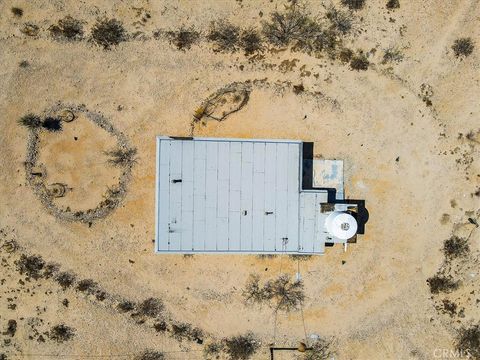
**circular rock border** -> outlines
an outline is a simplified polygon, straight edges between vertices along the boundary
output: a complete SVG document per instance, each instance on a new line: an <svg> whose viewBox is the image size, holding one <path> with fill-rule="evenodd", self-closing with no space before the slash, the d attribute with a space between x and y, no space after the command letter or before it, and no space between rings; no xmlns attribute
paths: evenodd
<svg viewBox="0 0 480 360"><path fill-rule="evenodd" d="M43 129L38 127L36 128L30 128L30 132L27 144L27 154L25 162L26 180L29 185L50 214L61 220L86 223L90 225L97 220L104 218L116 209L126 196L127 190L127 186L130 180L134 159L128 162L121 164L122 170L119 181L113 188L109 188L104 196L104 200L98 203L96 207L91 209L85 210L73 211L68 207L65 209L58 207L53 201L55 198L48 189L42 178L45 176L45 169L44 165L38 163L39 145L40 141L39 134ZM101 113L88 110L85 105L78 105L64 104L60 102L41 113L43 118L50 116L56 116L63 111L69 111L74 114L79 112L85 114L87 119L116 138L117 142L117 148L126 153L136 152L136 149L130 147L126 136L115 128ZM37 169L43 169L40 173Z"/></svg>

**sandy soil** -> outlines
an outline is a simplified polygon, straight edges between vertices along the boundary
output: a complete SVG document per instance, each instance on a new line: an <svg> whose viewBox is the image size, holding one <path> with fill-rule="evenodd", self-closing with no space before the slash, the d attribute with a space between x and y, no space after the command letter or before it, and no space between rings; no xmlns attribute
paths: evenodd
<svg viewBox="0 0 480 360"><path fill-rule="evenodd" d="M259 57L213 51L212 44L204 40L183 51L153 34L157 29L174 30L183 24L207 33L211 21L226 19L244 28L257 27L274 11L283 11L288 3L264 1L33 1L4 1L0 3L0 83L1 133L0 214L2 271L0 277L0 353L9 358L81 358L118 355L133 359L147 349L164 352L167 359L203 359L204 345L221 338L252 332L262 344L252 358L268 359L268 345L295 346L313 334L334 339L332 349L337 359L434 359L436 349L454 349L459 329L480 322L478 260L480 231L467 220L480 217L480 198L474 194L480 187L479 135L480 127L479 27L480 5L476 0L433 1L400 1L400 8L388 11L383 0L367 0L364 9L354 12L355 31L344 37L344 46L367 53L370 65L367 71L355 71L340 61L285 48L267 50ZM191 136L193 114L207 97L230 83L251 81L252 89L247 105L222 122L194 123L193 136L300 139L315 142L314 155L344 160L346 196L353 199L365 199L370 216L365 235L345 253L340 247L330 249L325 256L300 261L284 256L263 259L255 256L196 255L192 257L154 254L155 135ZM58 220L47 211L27 183L24 169L29 132L16 121L27 113L40 114L58 102L85 106L102 114L138 150L126 196L112 214L91 224ZM80 116L58 133L40 132L39 160L48 170L48 182L64 182L75 189L56 201L58 206L84 210L96 206L108 187L116 183L122 170L108 165L106 154L116 143L104 131ZM286 272L292 276L300 269L306 297L302 310L276 313L267 305L246 305L242 293L249 274L258 273L264 282ZM83 279L93 279L107 295L104 301L73 286L64 290L53 277L41 276L38 280L19 273L17 263L23 254L38 255ZM204 331L203 344L193 339L177 339L170 333L153 328L158 319L135 317L116 309L121 298L139 302L151 297L163 300L165 317L170 323L185 322ZM444 265L443 242L453 234L469 238L470 251L457 268L454 277L463 283L451 294L432 294L426 281ZM96 19L104 16L120 20L133 37L107 51L88 40ZM48 27L68 15L83 22L84 41L59 41L51 38ZM470 57L456 58L451 48L455 38L470 37L477 43ZM75 328L74 338L60 343L51 338L49 330L59 323ZM402 51L403 60L382 64L384 51L393 45ZM437 307L447 297L465 312L448 316ZM330 2L306 2L306 10L321 17ZM21 32L26 22L39 26L36 37ZM7 332L9 319L17 322L15 335ZM275 359L292 359L295 353L281 353ZM24 9L21 18L10 11L13 6ZM304 92L294 93L293 85L303 84ZM425 88L429 89L430 107L424 99ZM18 245L14 251L8 245L13 240Z"/></svg>

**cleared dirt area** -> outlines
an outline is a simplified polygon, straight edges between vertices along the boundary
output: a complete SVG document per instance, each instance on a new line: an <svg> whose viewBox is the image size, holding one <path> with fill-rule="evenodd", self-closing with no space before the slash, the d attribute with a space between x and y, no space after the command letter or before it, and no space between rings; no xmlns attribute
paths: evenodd
<svg viewBox="0 0 480 360"><path fill-rule="evenodd" d="M269 359L269 346L296 347L301 341L314 350L275 353L275 359L430 359L452 353L480 359L480 155L480 27L480 4L474 0L436 1L247 1L34 1L1 1L0 6L0 106L3 115L0 124L0 359L113 357L133 359ZM364 235L344 253L342 247L332 247L322 257L195 255L154 255L155 135L298 139L314 142L315 157L344 160L345 192L349 199L365 199L370 216ZM252 273L259 283L252 288Z"/></svg>

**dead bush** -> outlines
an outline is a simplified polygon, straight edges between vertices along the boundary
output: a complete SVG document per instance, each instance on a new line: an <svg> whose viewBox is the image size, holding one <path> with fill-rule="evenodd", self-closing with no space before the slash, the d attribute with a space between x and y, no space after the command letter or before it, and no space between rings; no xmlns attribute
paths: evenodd
<svg viewBox="0 0 480 360"><path fill-rule="evenodd" d="M289 276L286 274L280 275L277 279L267 281L262 287L259 283L259 276L253 273L248 280L243 294L247 303L262 303L267 302L277 310L282 310L289 311L298 307L304 301L303 283L300 281L291 281Z"/></svg>
<svg viewBox="0 0 480 360"><path fill-rule="evenodd" d="M444 293L448 293L452 291L457 289L459 287L459 283L458 281L454 281L451 277L448 277L438 274L426 280L430 288L430 292L433 294Z"/></svg>
<svg viewBox="0 0 480 360"><path fill-rule="evenodd" d="M467 328L462 328L459 332L456 343L456 348L464 353L468 353L470 358L476 359L480 359L480 325L476 324L478 325L473 325Z"/></svg>
<svg viewBox="0 0 480 360"><path fill-rule="evenodd" d="M45 265L45 261L39 256L33 255L29 256L22 254L20 258L16 263L18 272L23 275L23 274L34 279L38 279L42 277L42 271Z"/></svg>
<svg viewBox="0 0 480 360"><path fill-rule="evenodd" d="M231 360L247 360L254 355L257 350L260 346L259 342L252 333L246 333L248 334L235 336L225 339L224 340L224 344L225 350Z"/></svg>
<svg viewBox="0 0 480 360"><path fill-rule="evenodd" d="M98 45L103 47L105 49L111 49L112 46L115 46L127 40L127 33L122 23L115 19L109 19L105 18L103 19L99 19L93 28L91 33L93 41Z"/></svg>
<svg viewBox="0 0 480 360"><path fill-rule="evenodd" d="M363 8L365 4L366 0L341 0L342 5L346 6L352 10L359 10Z"/></svg>
<svg viewBox="0 0 480 360"><path fill-rule="evenodd" d="M59 343L63 343L63 342L71 340L74 337L75 333L75 329L72 328L64 324L60 324L51 328L49 332L49 338Z"/></svg>
<svg viewBox="0 0 480 360"><path fill-rule="evenodd" d="M175 31L167 31L166 35L170 43L174 45L178 49L184 51L191 48L191 46L198 42L201 34L196 30L193 26L189 28L182 26L179 30Z"/></svg>
<svg viewBox="0 0 480 360"><path fill-rule="evenodd" d="M121 301L117 306L118 310L122 312L128 312L132 311L136 308L136 304L134 302L127 300L123 300L125 301Z"/></svg>
<svg viewBox="0 0 480 360"><path fill-rule="evenodd" d="M40 117L37 116L33 114L29 114L22 116L18 121L19 124L33 130L39 128L42 124Z"/></svg>
<svg viewBox="0 0 480 360"><path fill-rule="evenodd" d="M239 43L240 31L239 27L230 23L225 21L212 22L207 38L207 39L215 44L215 51L224 52L234 52L238 47Z"/></svg>
<svg viewBox="0 0 480 360"><path fill-rule="evenodd" d="M295 9L292 9L284 13L276 12L272 12L269 23L266 21L262 23L262 31L268 41L275 46L283 46L290 45L294 42L301 40L305 40L305 36L306 30L311 22L310 18L305 14Z"/></svg>
<svg viewBox="0 0 480 360"><path fill-rule="evenodd" d="M457 58L462 57L466 57L472 54L473 52L474 46L473 42L471 38L461 38L456 40L455 40L453 45L452 46L454 53Z"/></svg>
<svg viewBox="0 0 480 360"><path fill-rule="evenodd" d="M153 297L145 300L138 305L138 313L141 315L149 317L156 317L160 315L164 309L164 307L163 303L160 299L154 298Z"/></svg>
<svg viewBox="0 0 480 360"><path fill-rule="evenodd" d="M467 239L460 238L456 236L452 236L452 237L444 241L443 251L446 258L449 259L453 259L459 257L464 256L469 253L470 249Z"/></svg>
<svg viewBox="0 0 480 360"><path fill-rule="evenodd" d="M82 40L84 32L83 31L83 26L81 22L69 16L68 16L58 21L59 22L55 25L50 26L49 30L51 34L55 39L60 40L65 40L69 41Z"/></svg>

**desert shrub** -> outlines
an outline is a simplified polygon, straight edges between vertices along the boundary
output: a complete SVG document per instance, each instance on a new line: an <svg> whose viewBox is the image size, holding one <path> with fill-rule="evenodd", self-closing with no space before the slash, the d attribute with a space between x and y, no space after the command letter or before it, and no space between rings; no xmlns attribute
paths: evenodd
<svg viewBox="0 0 480 360"><path fill-rule="evenodd" d="M138 306L138 310L139 314L144 316L151 317L156 317L161 314L164 308L163 302L159 299L155 298L149 298L141 302Z"/></svg>
<svg viewBox="0 0 480 360"><path fill-rule="evenodd" d="M455 315L457 310L457 304L447 299L445 299L442 301L443 311L451 316Z"/></svg>
<svg viewBox="0 0 480 360"><path fill-rule="evenodd" d="M386 8L390 10L400 8L400 1L398 0L388 0L386 4Z"/></svg>
<svg viewBox="0 0 480 360"><path fill-rule="evenodd" d="M161 321L156 323L155 323L153 327L158 332L163 332L167 331L168 327L166 322L165 321Z"/></svg>
<svg viewBox="0 0 480 360"><path fill-rule="evenodd" d="M303 360L323 360L330 359L334 357L334 353L331 348L332 346L332 340L319 338L311 345L311 350L306 350Z"/></svg>
<svg viewBox="0 0 480 360"><path fill-rule="evenodd" d="M252 333L246 333L248 334L235 336L225 339L224 340L225 350L231 360L246 360L250 358L257 350L261 344L256 339Z"/></svg>
<svg viewBox="0 0 480 360"><path fill-rule="evenodd" d="M451 277L446 277L442 275L438 274L426 280L430 288L430 292L433 294L437 294L442 292L444 293L448 293L458 288L459 284L456 280L455 282Z"/></svg>
<svg viewBox="0 0 480 360"><path fill-rule="evenodd" d="M77 290L88 294L92 294L96 292L97 290L98 284L94 281L91 279L85 279L80 281L79 281L76 287Z"/></svg>
<svg viewBox="0 0 480 360"><path fill-rule="evenodd" d="M351 69L358 71L362 70L364 71L368 69L370 63L369 62L367 58L364 54L360 53L361 54L355 55L353 56L350 62L350 65Z"/></svg>
<svg viewBox="0 0 480 360"><path fill-rule="evenodd" d="M12 14L17 17L19 17L23 16L23 9L16 7L12 7L11 10Z"/></svg>
<svg viewBox="0 0 480 360"><path fill-rule="evenodd" d="M61 131L62 128L61 123L61 119L52 117L46 117L42 123L42 127L47 130L53 132Z"/></svg>
<svg viewBox="0 0 480 360"><path fill-rule="evenodd" d="M215 50L223 52L232 52L236 50L239 44L240 34L240 28L226 21L221 21L217 22L212 23L208 34L207 39L215 44Z"/></svg>
<svg viewBox="0 0 480 360"><path fill-rule="evenodd" d="M68 16L58 21L59 22L55 25L50 26L49 30L51 34L55 39L62 40L66 40L70 41L82 39L84 33L83 30L83 26L81 22L69 16Z"/></svg>
<svg viewBox="0 0 480 360"><path fill-rule="evenodd" d="M55 280L64 290L72 286L75 281L75 275L71 273L67 272L60 272L55 276Z"/></svg>
<svg viewBox="0 0 480 360"><path fill-rule="evenodd" d="M472 54L474 47L474 46L473 42L471 38L462 38L455 40L453 46L452 44L452 48L456 57L466 57Z"/></svg>
<svg viewBox="0 0 480 360"><path fill-rule="evenodd" d="M167 31L166 35L170 43L174 45L177 49L182 50L190 49L192 45L198 42L200 38L200 33L193 27L187 28L182 26L179 30L175 31Z"/></svg>
<svg viewBox="0 0 480 360"><path fill-rule="evenodd" d="M49 263L45 265L43 272L43 277L48 279L49 278L53 277L59 270L60 268L59 264L55 263Z"/></svg>
<svg viewBox="0 0 480 360"><path fill-rule="evenodd" d="M262 43L262 39L259 33L256 29L252 28L247 29L242 31L239 42L239 46L245 51L245 55L250 55L256 52L261 51L263 47Z"/></svg>
<svg viewBox="0 0 480 360"><path fill-rule="evenodd" d="M399 62L403 60L403 55L399 49L395 47L391 47L387 49L386 49L384 53L382 63L384 64L392 62Z"/></svg>
<svg viewBox="0 0 480 360"><path fill-rule="evenodd" d="M114 150L108 151L105 154L111 157L108 161L108 163L114 166L129 166L133 165L136 161L135 157L137 153L137 149L123 149L119 148Z"/></svg>
<svg viewBox="0 0 480 360"><path fill-rule="evenodd" d="M291 260L298 261L307 261L311 259L312 259L313 255L309 254L293 254L289 255L289 257Z"/></svg>
<svg viewBox="0 0 480 360"><path fill-rule="evenodd" d="M72 328L64 324L60 324L51 328L49 332L49 338L59 343L63 343L63 342L71 340L74 337L75 333L75 329Z"/></svg>
<svg viewBox="0 0 480 360"><path fill-rule="evenodd" d="M164 360L165 358L164 354L161 352L156 351L152 350L146 350L141 354L136 357L135 356L135 360Z"/></svg>
<svg viewBox="0 0 480 360"><path fill-rule="evenodd" d="M30 23L26 23L22 28L20 31L24 34L28 36L34 37L38 35L40 31L40 29L37 25Z"/></svg>
<svg viewBox="0 0 480 360"><path fill-rule="evenodd" d="M331 22L331 28L343 34L347 34L352 30L353 26L353 17L350 12L342 11L334 7L330 7L326 14L327 19Z"/></svg>
<svg viewBox="0 0 480 360"><path fill-rule="evenodd" d="M353 51L347 48L342 48L338 54L338 58L339 58L341 62L345 63L349 63L351 60L354 54Z"/></svg>
<svg viewBox="0 0 480 360"><path fill-rule="evenodd" d="M12 319L13 320L8 320L7 327L6 331L2 334L5 335L13 337L15 335L17 328L17 321Z"/></svg>
<svg viewBox="0 0 480 360"><path fill-rule="evenodd" d="M121 301L117 306L118 309L122 312L128 312L132 311L136 308L136 304L134 302L127 300L123 300L125 301Z"/></svg>
<svg viewBox="0 0 480 360"><path fill-rule="evenodd" d="M460 238L456 236L452 236L452 237L444 241L443 251L447 259L451 259L466 255L470 251L469 245L467 239Z"/></svg>
<svg viewBox="0 0 480 360"><path fill-rule="evenodd" d="M280 275L277 279L267 281L262 288L259 283L259 276L255 274L252 274L247 281L245 289L243 292L246 302L257 303L261 303L268 302L278 310L284 310L289 311L298 307L304 299L303 284L301 281L291 281L289 276L286 274Z"/></svg>
<svg viewBox="0 0 480 360"><path fill-rule="evenodd" d="M342 5L346 6L352 10L359 10L363 8L365 4L366 0L341 0Z"/></svg>
<svg viewBox="0 0 480 360"><path fill-rule="evenodd" d="M203 351L205 359L218 358L221 351L222 351L223 347L222 343L218 342L211 342L204 347L204 351Z"/></svg>
<svg viewBox="0 0 480 360"><path fill-rule="evenodd" d="M177 323L171 325L172 331L172 337L179 341L186 340L194 341L200 344L204 343L203 342L203 332L201 329L194 327L190 324L186 323Z"/></svg>
<svg viewBox="0 0 480 360"><path fill-rule="evenodd" d="M39 256L33 255L29 256L22 254L20 258L16 263L18 271L22 274L24 274L34 279L38 279L42 277L42 271L45 265L45 261Z"/></svg>
<svg viewBox="0 0 480 360"><path fill-rule="evenodd" d="M109 49L113 46L115 46L127 40L127 33L122 23L115 19L108 19L104 18L97 21L93 28L91 33L93 41L98 45L103 47L105 49Z"/></svg>
<svg viewBox="0 0 480 360"><path fill-rule="evenodd" d="M33 114L29 114L22 116L18 121L19 124L26 127L30 129L34 129L39 128L42 124L40 117L37 116Z"/></svg>
<svg viewBox="0 0 480 360"><path fill-rule="evenodd" d="M468 328L464 328L460 329L457 339L456 344L457 351L458 350L469 354L469 358L480 359L480 325L476 324L478 325L473 325Z"/></svg>

